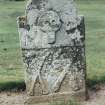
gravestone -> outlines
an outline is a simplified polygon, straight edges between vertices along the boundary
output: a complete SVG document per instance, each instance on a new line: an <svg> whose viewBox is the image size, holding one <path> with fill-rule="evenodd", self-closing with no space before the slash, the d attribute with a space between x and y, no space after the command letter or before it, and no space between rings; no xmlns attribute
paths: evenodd
<svg viewBox="0 0 105 105"><path fill-rule="evenodd" d="M18 21L20 40L22 52L23 59L26 71L25 72L25 77L26 87L27 93L29 97L27 103L31 104L43 102L48 102L52 100L58 100L71 99L72 97L76 97L80 98L85 97L86 89L86 75L85 42L85 31L84 18L83 16L79 16L76 9L75 4L73 0L30 0L27 4L25 14L26 15L22 17L18 17Z"/></svg>

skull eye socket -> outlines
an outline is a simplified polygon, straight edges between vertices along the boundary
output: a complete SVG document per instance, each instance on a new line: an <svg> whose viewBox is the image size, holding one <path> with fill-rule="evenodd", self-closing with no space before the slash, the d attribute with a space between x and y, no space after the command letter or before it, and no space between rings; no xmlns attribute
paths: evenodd
<svg viewBox="0 0 105 105"><path fill-rule="evenodd" d="M52 20L52 23L56 22L54 21L56 20Z"/></svg>
<svg viewBox="0 0 105 105"><path fill-rule="evenodd" d="M68 22L67 26L70 26L71 22Z"/></svg>
<svg viewBox="0 0 105 105"><path fill-rule="evenodd" d="M44 24L49 24L49 21L45 21Z"/></svg>
<svg viewBox="0 0 105 105"><path fill-rule="evenodd" d="M76 24L73 22L69 22L68 21L67 26L72 26Z"/></svg>

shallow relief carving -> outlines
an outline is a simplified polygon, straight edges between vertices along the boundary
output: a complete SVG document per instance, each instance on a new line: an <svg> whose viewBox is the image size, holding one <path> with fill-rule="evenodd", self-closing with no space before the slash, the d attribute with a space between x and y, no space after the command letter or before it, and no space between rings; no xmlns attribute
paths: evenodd
<svg viewBox="0 0 105 105"><path fill-rule="evenodd" d="M86 69L85 56L85 35L84 20L83 16L78 16L77 13L74 2L73 0L65 0L65 2L62 0L31 0L27 3L26 10L26 16L22 17L18 17L18 22L20 39L23 56L23 60L26 68L26 79L27 92L28 94L33 96L34 95L38 96L43 95L47 95L55 93L59 93L68 92L72 93L73 92L79 91L85 88L85 78L86 74L85 69Z"/></svg>
<svg viewBox="0 0 105 105"><path fill-rule="evenodd" d="M61 46L72 46L77 45L75 46L80 46L84 45L84 34L79 32L81 31L80 26L80 25L83 20L83 17L80 17L75 14L77 14L75 9L74 7L74 3L68 0L66 0L66 1L62 7L61 8L58 4L58 9L55 5L56 8L50 7L49 1L47 4L47 1L39 2L35 4L34 5L34 0L32 3L32 1L27 5L26 12L26 27L23 31L23 29L20 30L21 34L20 37L22 37L21 39L22 45L21 43L22 48L28 48L26 49L35 48L47 48ZM55 2L55 1L56 0L52 1ZM44 4L44 8L43 6ZM55 9L57 8L57 10ZM68 3L70 4L67 4ZM39 7L41 8L38 8ZM72 8L69 8L70 7Z"/></svg>
<svg viewBox="0 0 105 105"><path fill-rule="evenodd" d="M30 87L28 87L29 91L28 89L30 95L35 95L35 89L35 88L38 83L39 87L38 87L37 91L38 93L38 89L39 89L40 89L39 93L43 95L46 94L50 94L55 92L59 92L61 90L61 92L73 91L77 91L83 88L85 80L84 82L84 79L85 75L84 71L85 67L84 58L84 50L79 47L60 47L62 48L45 49L33 50L29 51L23 50L23 56L25 65L27 68L27 78L29 82L29 83L26 84ZM67 84L65 84L69 87L63 86L62 85L63 81L67 78L66 77L68 78ZM64 88L64 87L66 88L62 90L63 87ZM27 53L30 53L30 56L29 54ZM83 55L80 54L82 53ZM28 57L27 55L28 54Z"/></svg>

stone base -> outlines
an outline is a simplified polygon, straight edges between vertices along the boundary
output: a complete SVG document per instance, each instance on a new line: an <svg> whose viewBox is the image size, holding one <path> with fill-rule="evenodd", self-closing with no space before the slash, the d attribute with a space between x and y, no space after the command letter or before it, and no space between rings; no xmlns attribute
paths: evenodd
<svg viewBox="0 0 105 105"><path fill-rule="evenodd" d="M52 103L61 102L67 102L71 100L74 100L78 102L78 101L82 101L86 99L86 94L85 89L77 92L72 93L66 92L68 93L57 93L50 95L36 96L32 96L28 97L28 98L25 103L25 105L41 105L43 102L44 105L48 105Z"/></svg>

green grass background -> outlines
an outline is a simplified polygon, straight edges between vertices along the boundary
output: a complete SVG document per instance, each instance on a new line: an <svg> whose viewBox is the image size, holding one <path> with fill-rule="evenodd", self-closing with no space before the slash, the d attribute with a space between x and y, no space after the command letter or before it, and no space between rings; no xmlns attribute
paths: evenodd
<svg viewBox="0 0 105 105"><path fill-rule="evenodd" d="M19 2L4 0L0 0L0 83L1 85L2 83L1 88L3 84L7 83L20 83L24 81L24 69L22 61L21 52L19 42L19 37L17 28L16 17L22 15L24 15L25 6L26 2ZM85 16L86 32L86 48L87 68L87 77L89 81L90 85L98 83L104 83L105 81L105 0L76 0L79 14L83 14Z"/></svg>

